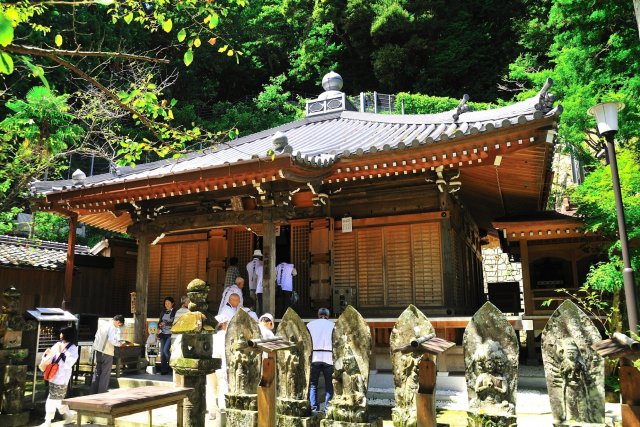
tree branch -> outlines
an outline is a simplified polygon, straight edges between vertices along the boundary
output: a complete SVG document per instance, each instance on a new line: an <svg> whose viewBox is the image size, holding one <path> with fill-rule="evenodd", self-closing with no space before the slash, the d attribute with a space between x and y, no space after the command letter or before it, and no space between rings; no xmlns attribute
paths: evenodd
<svg viewBox="0 0 640 427"><path fill-rule="evenodd" d="M51 54L46 57L63 66L91 84L98 89L119 106L131 114L139 119L142 124L153 134L158 141L162 141L162 139L154 129L150 119L149 119L143 114L130 107L124 103L111 91L95 79L72 64L53 54Z"/></svg>
<svg viewBox="0 0 640 427"><path fill-rule="evenodd" d="M14 53L21 54L52 58L54 56L68 56L91 57L113 58L147 62L165 64L169 64L170 60L159 58L153 58L147 56L114 52L103 52L89 51L71 50L49 49L43 49L38 47L10 44L4 47L0 46L0 50Z"/></svg>

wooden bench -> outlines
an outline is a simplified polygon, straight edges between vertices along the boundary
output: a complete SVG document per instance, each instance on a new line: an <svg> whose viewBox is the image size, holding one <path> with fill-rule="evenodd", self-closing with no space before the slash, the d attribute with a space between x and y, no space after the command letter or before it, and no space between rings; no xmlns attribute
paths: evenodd
<svg viewBox="0 0 640 427"><path fill-rule="evenodd" d="M183 399L194 389L190 388L175 387L171 388L159 386L146 386L128 389L118 389L103 393L79 397L64 399L62 403L68 405L70 409L77 412L77 427L82 426L82 416L106 418L109 426L114 426L114 419L119 417L141 412L148 411L148 426L152 427L152 410L161 407L177 404L177 427L183 427Z"/></svg>

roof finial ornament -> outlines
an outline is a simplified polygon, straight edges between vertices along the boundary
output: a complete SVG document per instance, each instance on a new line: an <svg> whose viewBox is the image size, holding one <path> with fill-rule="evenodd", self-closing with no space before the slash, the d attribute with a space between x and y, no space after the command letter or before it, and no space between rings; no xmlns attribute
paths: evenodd
<svg viewBox="0 0 640 427"><path fill-rule="evenodd" d="M538 110L547 110L552 108L555 100L554 96L548 92L553 84L553 80L548 77L538 95L538 103L534 106Z"/></svg>
<svg viewBox="0 0 640 427"><path fill-rule="evenodd" d="M279 153L283 152L288 144L288 138L286 134L280 131L278 131L273 135L272 139L272 143L275 151Z"/></svg>
<svg viewBox="0 0 640 427"><path fill-rule="evenodd" d="M343 86L343 80L341 76L337 73L333 71L331 71L325 75L322 80L322 85L325 91L340 91Z"/></svg>
<svg viewBox="0 0 640 427"><path fill-rule="evenodd" d="M81 169L77 169L72 175L72 181L74 185L83 185L86 179L86 175Z"/></svg>
<svg viewBox="0 0 640 427"><path fill-rule="evenodd" d="M467 104L468 100L469 102L470 97L468 94L464 94L459 104L456 109L456 111L453 115L453 121L457 121L460 115L468 111L469 111L469 107Z"/></svg>

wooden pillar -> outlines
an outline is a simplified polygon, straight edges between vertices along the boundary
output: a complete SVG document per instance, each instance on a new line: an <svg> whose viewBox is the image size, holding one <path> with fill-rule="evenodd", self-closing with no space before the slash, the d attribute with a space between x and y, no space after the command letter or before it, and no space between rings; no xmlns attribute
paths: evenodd
<svg viewBox="0 0 640 427"><path fill-rule="evenodd" d="M138 235L137 267L136 270L136 290L137 302L136 311L134 315L134 320L135 342L139 344L144 344L147 326L146 324L147 316L148 294L149 271L150 249L150 236L145 233Z"/></svg>
<svg viewBox="0 0 640 427"><path fill-rule="evenodd" d="M428 356L423 356L418 368L419 372L419 386L416 397L417 423L417 427L437 427L436 416L435 396L436 378L436 365L432 359Z"/></svg>
<svg viewBox="0 0 640 427"><path fill-rule="evenodd" d="M525 315L532 315L534 308L533 294L532 294L530 273L529 266L529 258L527 240L519 240L522 273L523 287L524 299L525 311Z"/></svg>
<svg viewBox="0 0 640 427"><path fill-rule="evenodd" d="M275 290L276 286L275 281L276 242L275 229L275 224L269 219L263 223L263 312L268 312L275 316L276 303L275 300ZM264 313L258 313L258 315L262 315Z"/></svg>
<svg viewBox="0 0 640 427"><path fill-rule="evenodd" d="M620 359L624 363L620 368L619 372L621 395L621 409L622 423L623 427L640 427L640 372L633 366L628 366L626 360Z"/></svg>
<svg viewBox="0 0 640 427"><path fill-rule="evenodd" d="M258 427L276 427L276 400L275 383L276 367L275 352L268 352L268 358L262 359L262 375L257 392L258 420Z"/></svg>
<svg viewBox="0 0 640 427"><path fill-rule="evenodd" d="M529 257L527 240L521 239L523 240L519 240L520 252L520 258L522 271L523 289L524 297L525 315L533 315L534 305L533 295L531 287L531 282L529 266ZM538 362L535 339L535 330L526 330L527 359L526 363L529 365L537 365Z"/></svg>
<svg viewBox="0 0 640 427"><path fill-rule="evenodd" d="M70 310L71 306L73 287L74 253L75 255L76 238L78 214L74 212L70 212L69 217L69 230L68 239L67 258L65 271L64 294L62 304L62 310Z"/></svg>

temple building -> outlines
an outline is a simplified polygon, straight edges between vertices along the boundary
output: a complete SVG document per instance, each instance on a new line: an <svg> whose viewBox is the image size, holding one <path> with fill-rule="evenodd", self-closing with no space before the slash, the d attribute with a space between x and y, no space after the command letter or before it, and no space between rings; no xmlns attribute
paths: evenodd
<svg viewBox="0 0 640 427"><path fill-rule="evenodd" d="M578 219L564 216L550 216L545 210L552 180L551 163L561 106L554 106L549 81L535 97L504 107L470 112L464 97L457 109L436 114L412 115L373 114L357 111L342 91L342 78L333 72L323 78L324 93L307 104L305 118L178 158L116 169L113 173L87 177L78 172L73 180L34 183L41 209L61 213L86 224L131 235L138 240L137 299L136 322L156 315L165 295L180 297L191 278L204 278L211 286L210 301L217 301L222 292L225 270L231 257L237 257L242 274L255 249L261 249L265 258L265 310L275 310L274 266L283 259L296 265L294 286L300 297L295 308L303 316L324 305L337 311L351 303L367 318L394 318L412 303L431 317L471 316L486 300L483 284L481 246L489 240L500 241L504 250L515 253L522 261L526 314L538 313L547 288L578 283L585 267L579 241L584 238ZM66 297L73 307L73 286L68 284ZM559 244L549 257L538 251ZM554 272L559 267L563 271L561 279ZM536 257L531 266L527 261L534 253Z"/></svg>

